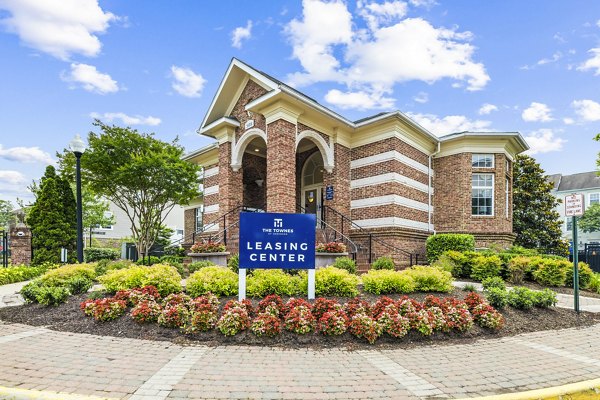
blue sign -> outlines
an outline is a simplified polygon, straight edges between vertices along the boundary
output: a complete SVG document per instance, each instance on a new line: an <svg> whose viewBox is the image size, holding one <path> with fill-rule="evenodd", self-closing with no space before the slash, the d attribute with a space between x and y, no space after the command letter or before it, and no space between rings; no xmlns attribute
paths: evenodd
<svg viewBox="0 0 600 400"><path fill-rule="evenodd" d="M239 255L239 268L261 268L270 269L274 268L289 269L315 269L315 240L316 214L257 213L251 213L241 212L240 216Z"/></svg>
<svg viewBox="0 0 600 400"><path fill-rule="evenodd" d="M327 187L326 185L325 195L325 199L328 200L333 200L334 196L334 189L332 185L328 185Z"/></svg>

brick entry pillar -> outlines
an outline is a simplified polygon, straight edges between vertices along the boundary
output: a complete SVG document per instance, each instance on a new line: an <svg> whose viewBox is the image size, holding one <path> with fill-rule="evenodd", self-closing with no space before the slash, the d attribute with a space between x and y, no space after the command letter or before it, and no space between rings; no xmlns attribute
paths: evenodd
<svg viewBox="0 0 600 400"><path fill-rule="evenodd" d="M282 119L279 119L269 124L267 130L267 176L266 180L267 200L267 211L271 212L294 213L296 209L296 161L295 141L296 129L295 125Z"/></svg>
<svg viewBox="0 0 600 400"><path fill-rule="evenodd" d="M206 217L207 221L211 221L220 216L224 215L236 207L242 205L243 199L242 170L234 172L231 166L231 154L232 144L228 141L219 145L219 211ZM239 237L239 227L236 225L231 231L227 233L227 245L228 251L237 253L237 245ZM222 220L218 223L221 231L226 227L230 226L236 222L239 218L240 209L237 212L229 214L225 217L225 226Z"/></svg>
<svg viewBox="0 0 600 400"><path fill-rule="evenodd" d="M32 259L31 246L31 240L32 238L30 229L22 223L18 223L10 229L10 240L11 260L11 264L16 265L30 265Z"/></svg>
<svg viewBox="0 0 600 400"><path fill-rule="evenodd" d="M324 186L332 185L334 189L334 196L333 200L324 200L324 204L333 208L337 211L350 218L350 170L350 150L345 146L335 143L334 148L335 157L334 166L332 173L325 172L324 177ZM329 220L326 222L335 224L336 229L340 230L341 226L337 226L336 217L332 216L332 221ZM350 227L344 225L344 233L346 234Z"/></svg>

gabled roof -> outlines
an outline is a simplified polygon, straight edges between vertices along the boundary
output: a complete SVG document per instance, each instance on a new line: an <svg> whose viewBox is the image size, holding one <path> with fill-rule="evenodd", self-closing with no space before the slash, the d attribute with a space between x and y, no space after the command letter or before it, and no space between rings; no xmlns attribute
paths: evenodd
<svg viewBox="0 0 600 400"><path fill-rule="evenodd" d="M579 190L591 189L600 188L600 178L597 173L597 171L586 172L573 174L569 175L563 175L559 174L549 176L554 178L554 182L557 175L560 176L559 183L555 189L560 192L567 191L571 192Z"/></svg>

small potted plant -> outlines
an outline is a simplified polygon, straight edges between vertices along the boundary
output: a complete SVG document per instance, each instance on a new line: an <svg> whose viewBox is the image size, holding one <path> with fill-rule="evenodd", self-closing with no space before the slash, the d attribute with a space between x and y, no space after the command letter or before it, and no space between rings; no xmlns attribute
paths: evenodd
<svg viewBox="0 0 600 400"><path fill-rule="evenodd" d="M316 268L332 265L335 261L335 259L341 256L346 256L348 255L346 247L343 243L337 242L329 242L327 243L318 243L315 248L316 252L315 263Z"/></svg>
<svg viewBox="0 0 600 400"><path fill-rule="evenodd" d="M230 253L226 251L226 246L221 243L208 240L208 241L197 242L191 246L188 256L192 258L192 262L205 261L209 261L217 265L227 266L227 257Z"/></svg>

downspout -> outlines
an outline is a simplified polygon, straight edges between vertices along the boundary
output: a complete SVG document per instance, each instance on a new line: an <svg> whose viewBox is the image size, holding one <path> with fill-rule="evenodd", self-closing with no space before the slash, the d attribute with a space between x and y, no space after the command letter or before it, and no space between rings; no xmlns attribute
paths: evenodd
<svg viewBox="0 0 600 400"><path fill-rule="evenodd" d="M440 148L441 146L439 140L437 143L437 149L434 153L429 156L428 161L428 183L429 181L428 190L428 230L432 223L432 183L433 185L432 178L432 158L440 152ZM435 234L435 228L432 233Z"/></svg>

